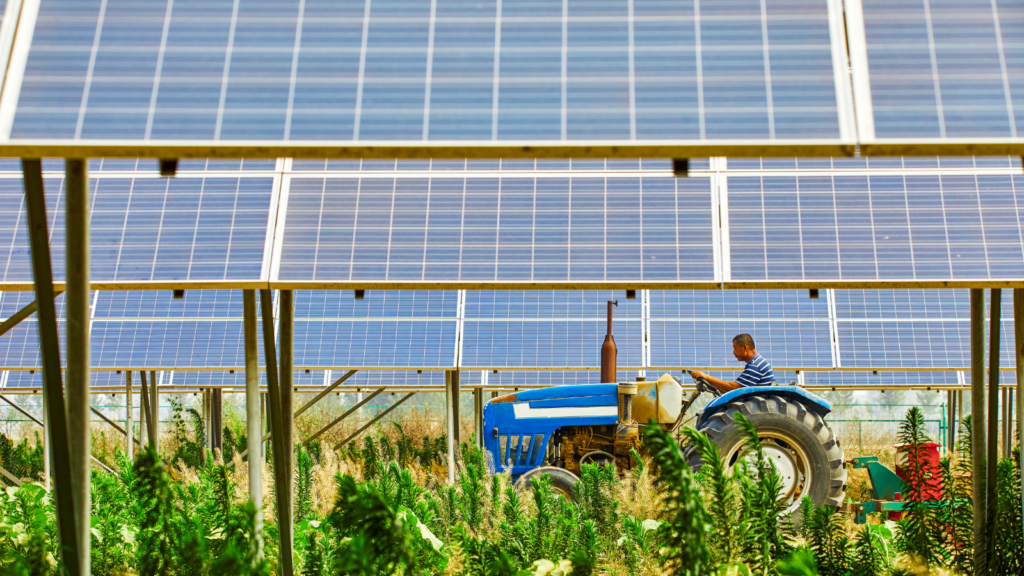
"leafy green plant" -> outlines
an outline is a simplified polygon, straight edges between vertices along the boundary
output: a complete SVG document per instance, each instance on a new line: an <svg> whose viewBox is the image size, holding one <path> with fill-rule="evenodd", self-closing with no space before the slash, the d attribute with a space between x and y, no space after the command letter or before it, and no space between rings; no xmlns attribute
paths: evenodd
<svg viewBox="0 0 1024 576"><path fill-rule="evenodd" d="M734 478L729 473L717 447L707 435L691 427L686 427L684 433L690 444L698 450L704 465L701 470L709 485L710 497L707 506L712 521L711 548L716 565L728 564L739 561L739 553L744 531L744 524L735 517L739 496Z"/></svg>
<svg viewBox="0 0 1024 576"><path fill-rule="evenodd" d="M902 496L905 511L897 535L897 543L902 552L927 565L936 563L939 557L936 545L937 537L936 507L929 502L931 492L939 488L940 478L933 477L926 463L922 445L929 441L924 431L924 416L917 407L911 407L899 429L898 438L906 451L905 478L902 484Z"/></svg>
<svg viewBox="0 0 1024 576"><path fill-rule="evenodd" d="M817 567L822 576L844 576L849 570L848 539L845 535L839 515L831 507L821 507L814 510L809 520L810 547L813 551Z"/></svg>
<svg viewBox="0 0 1024 576"><path fill-rule="evenodd" d="M173 423L172 434L176 449L169 462L181 462L188 467L197 468L201 466L205 460L207 439L204 422L200 413L194 408L184 406L176 397L170 396Z"/></svg>
<svg viewBox="0 0 1024 576"><path fill-rule="evenodd" d="M663 552L660 557L666 569L675 574L696 576L710 573L711 560L707 537L708 515L699 498L689 466L683 457L676 440L668 433L653 423L644 428L644 439L650 453L661 491L666 521L659 530Z"/></svg>
<svg viewBox="0 0 1024 576"><path fill-rule="evenodd" d="M766 455L755 427L742 413L738 412L734 416L740 429L746 438L747 456L739 459L737 468L738 480L742 496L741 519L745 529L742 554L747 565L755 572L762 574L770 573L779 559L789 554L792 548L790 541L792 524L783 518L786 506L779 498L783 484L782 478Z"/></svg>
<svg viewBox="0 0 1024 576"><path fill-rule="evenodd" d="M15 442L0 432L0 465L17 478L33 481L40 480L43 469L43 445L38 431L34 432L35 442L34 447L29 444L28 439L23 438L20 442ZM14 484L5 476L0 475L0 486Z"/></svg>

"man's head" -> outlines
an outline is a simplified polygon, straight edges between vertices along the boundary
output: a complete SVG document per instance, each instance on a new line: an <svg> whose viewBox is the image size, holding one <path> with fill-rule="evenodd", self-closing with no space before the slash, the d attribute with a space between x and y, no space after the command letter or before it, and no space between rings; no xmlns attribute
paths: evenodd
<svg viewBox="0 0 1024 576"><path fill-rule="evenodd" d="M753 338L748 334L744 333L738 335L733 338L733 353L737 360L744 362L750 361L756 353L755 344Z"/></svg>

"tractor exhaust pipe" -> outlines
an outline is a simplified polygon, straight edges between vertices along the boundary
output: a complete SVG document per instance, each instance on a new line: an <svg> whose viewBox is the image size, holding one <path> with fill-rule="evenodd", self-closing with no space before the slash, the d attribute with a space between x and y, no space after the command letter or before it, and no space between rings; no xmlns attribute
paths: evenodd
<svg viewBox="0 0 1024 576"><path fill-rule="evenodd" d="M601 349L601 383L617 383L617 349L613 337L613 306L619 305L617 301L607 301L607 333Z"/></svg>

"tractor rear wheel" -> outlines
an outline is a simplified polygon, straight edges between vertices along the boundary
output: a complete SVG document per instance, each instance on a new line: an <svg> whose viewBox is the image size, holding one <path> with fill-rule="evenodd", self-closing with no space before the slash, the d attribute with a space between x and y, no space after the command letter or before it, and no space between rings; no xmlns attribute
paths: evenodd
<svg viewBox="0 0 1024 576"><path fill-rule="evenodd" d="M530 480L533 478L540 478L546 474L550 476L554 490L562 494L572 503L575 499L575 486L579 478L574 474L565 469L554 466L542 466L533 469L520 476L515 485L523 490L533 489Z"/></svg>
<svg viewBox="0 0 1024 576"><path fill-rule="evenodd" d="M785 502L788 513L796 511L803 496L809 496L815 507L826 506L837 507L842 503L845 493L847 475L842 448L832 431L820 416L811 411L801 402L779 396L757 395L741 398L728 404L708 419L702 429L717 446L727 465L732 469L740 458L747 457L746 438L736 422L736 413L742 413L756 428L766 454L774 463L783 480L781 499ZM696 448L688 447L685 455L692 469L696 472L704 463Z"/></svg>

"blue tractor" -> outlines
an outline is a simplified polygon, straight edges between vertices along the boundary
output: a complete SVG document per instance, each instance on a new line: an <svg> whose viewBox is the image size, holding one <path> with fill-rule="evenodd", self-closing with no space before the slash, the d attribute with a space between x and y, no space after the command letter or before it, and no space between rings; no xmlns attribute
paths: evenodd
<svg viewBox="0 0 1024 576"><path fill-rule="evenodd" d="M756 426L767 453L784 479L783 497L794 510L805 495L810 497L815 506L839 506L844 499L847 475L843 451L824 417L832 410L829 402L795 385L748 387L721 394L704 380L696 380L697 389L685 401L681 382L667 374L656 381L561 386L521 391L489 400L483 411L484 443L493 471L506 471L522 484L532 477L550 474L554 487L571 499L583 463L614 463L621 471L634 465L629 449L643 450L638 427L653 419L664 428L677 433L686 422L685 412L703 392L716 396L695 418L695 427L710 435L730 467L745 456L743 436L734 419L741 412ZM703 465L699 454L687 448L685 455L694 470Z"/></svg>

